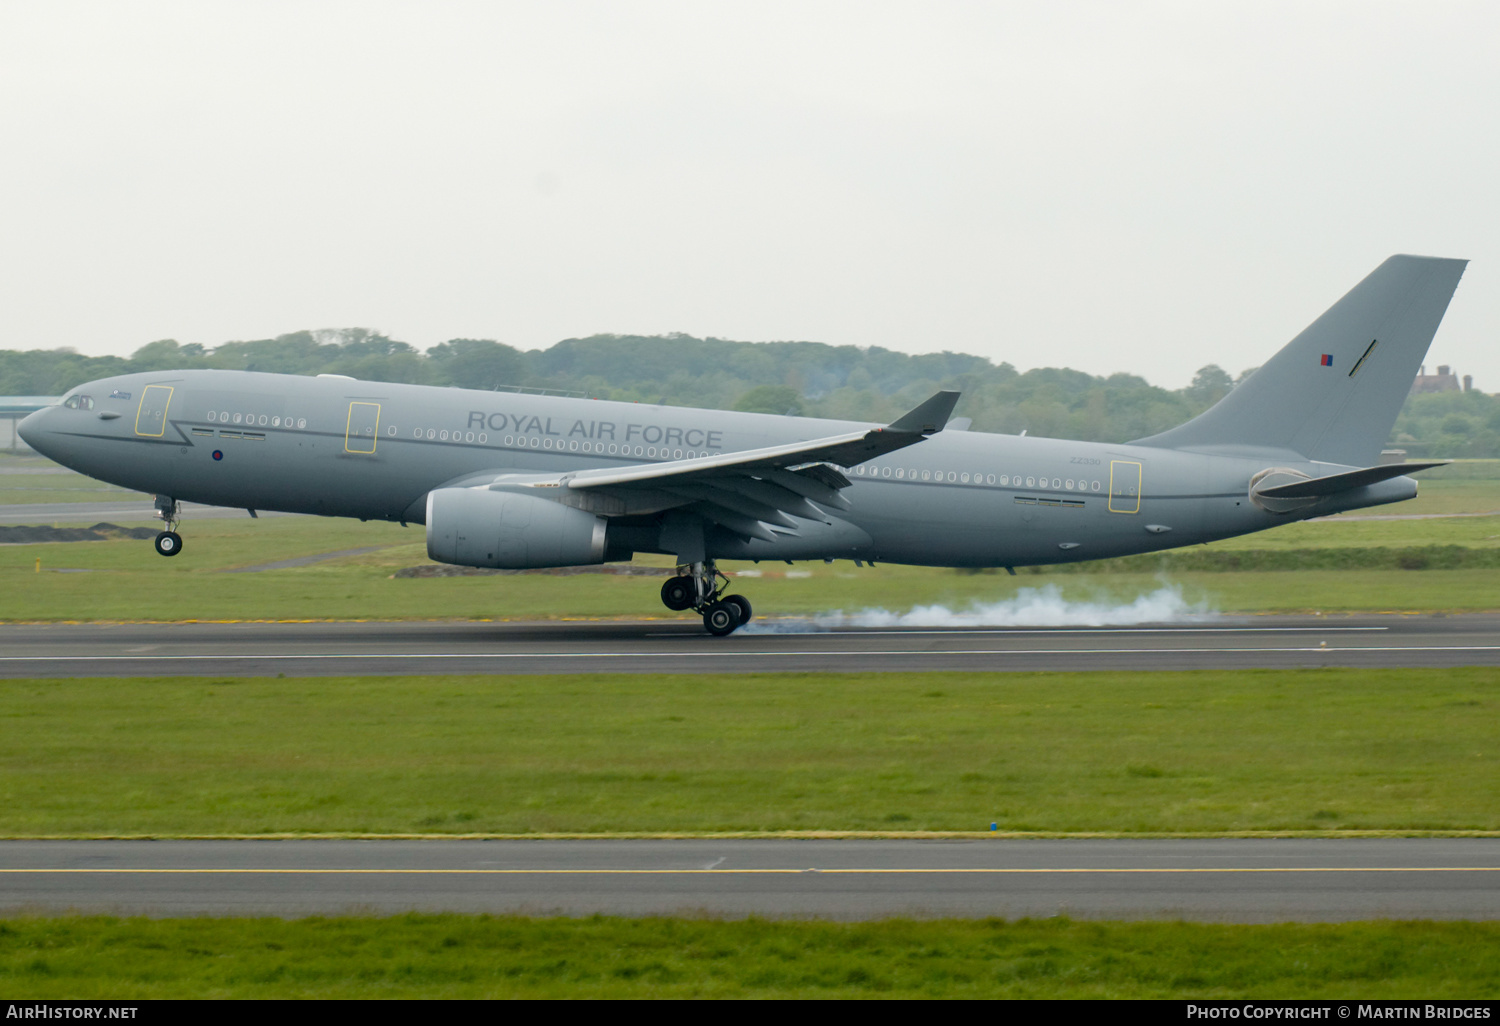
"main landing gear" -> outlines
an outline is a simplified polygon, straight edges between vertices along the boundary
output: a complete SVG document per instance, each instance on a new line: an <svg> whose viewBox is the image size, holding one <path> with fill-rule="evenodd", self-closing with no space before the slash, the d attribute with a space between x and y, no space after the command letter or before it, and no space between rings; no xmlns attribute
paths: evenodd
<svg viewBox="0 0 1500 1026"><path fill-rule="evenodd" d="M176 500L166 496L157 496L155 517L164 522L165 529L157 534L154 540L155 549L161 555L167 557L175 556L181 551L183 543L181 536L175 530L180 514L180 505Z"/></svg>
<svg viewBox="0 0 1500 1026"><path fill-rule="evenodd" d="M742 595L722 595L730 583L728 578L718 571L713 559L678 568L677 575L670 578L662 585L661 594L663 604L675 611L693 609L702 614L705 628L714 636L725 636L751 620L753 613L750 602Z"/></svg>

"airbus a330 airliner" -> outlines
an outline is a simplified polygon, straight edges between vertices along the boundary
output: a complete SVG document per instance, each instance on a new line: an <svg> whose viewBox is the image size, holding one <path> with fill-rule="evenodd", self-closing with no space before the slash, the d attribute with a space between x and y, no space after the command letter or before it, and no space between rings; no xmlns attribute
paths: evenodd
<svg viewBox="0 0 1500 1026"><path fill-rule="evenodd" d="M365 381L218 370L136 373L89 382L20 423L20 435L35 450L86 475L154 495L166 529L155 538L158 553L174 557L183 547L177 528L181 502L424 524L431 559L466 566L521 569L623 562L638 552L672 555L680 568L660 590L669 609L699 611L710 633L727 635L751 618L750 602L728 591L716 560L840 560L1002 568L1123 556L1230 537L1316 516L1408 499L1418 490L1410 474L1436 463L1377 464L1379 454L1466 266L1463 260L1392 256L1210 410L1177 428L1121 445L945 429L959 393L943 391L888 425Z"/></svg>

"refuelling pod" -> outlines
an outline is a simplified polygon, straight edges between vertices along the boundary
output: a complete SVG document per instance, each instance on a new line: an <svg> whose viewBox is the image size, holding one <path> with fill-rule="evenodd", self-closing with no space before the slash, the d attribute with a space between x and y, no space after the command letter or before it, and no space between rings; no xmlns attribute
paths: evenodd
<svg viewBox="0 0 1500 1026"><path fill-rule="evenodd" d="M603 564L606 548L606 519L590 513L523 492L465 488L442 488L428 493L426 512L427 553L432 560L451 564L506 569L528 569Z"/></svg>

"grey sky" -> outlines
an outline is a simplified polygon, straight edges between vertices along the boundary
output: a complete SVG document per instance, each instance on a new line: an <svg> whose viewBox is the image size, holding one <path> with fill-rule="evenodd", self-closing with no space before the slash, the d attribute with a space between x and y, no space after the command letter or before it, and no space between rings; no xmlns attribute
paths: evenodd
<svg viewBox="0 0 1500 1026"><path fill-rule="evenodd" d="M83 3L0 0L0 346L125 354L158 337L209 344L334 325L374 327L423 348L452 337L492 337L527 349L594 332L699 334L747 340L802 339L921 352L952 348L1016 364L1132 372L1173 388L1211 361L1233 372L1258 364L1390 253L1409 252L1473 259L1431 355L1500 392L1500 59L1500 6L1492 3L835 3L425 2Z"/></svg>

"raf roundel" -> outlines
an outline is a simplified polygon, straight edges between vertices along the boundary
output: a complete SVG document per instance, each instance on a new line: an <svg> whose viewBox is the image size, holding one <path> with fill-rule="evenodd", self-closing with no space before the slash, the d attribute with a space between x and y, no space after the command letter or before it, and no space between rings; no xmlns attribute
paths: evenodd
<svg viewBox="0 0 1500 1026"><path fill-rule="evenodd" d="M214 450L212 453L212 457L215 461L219 461L223 459L223 454L221 450Z"/></svg>

